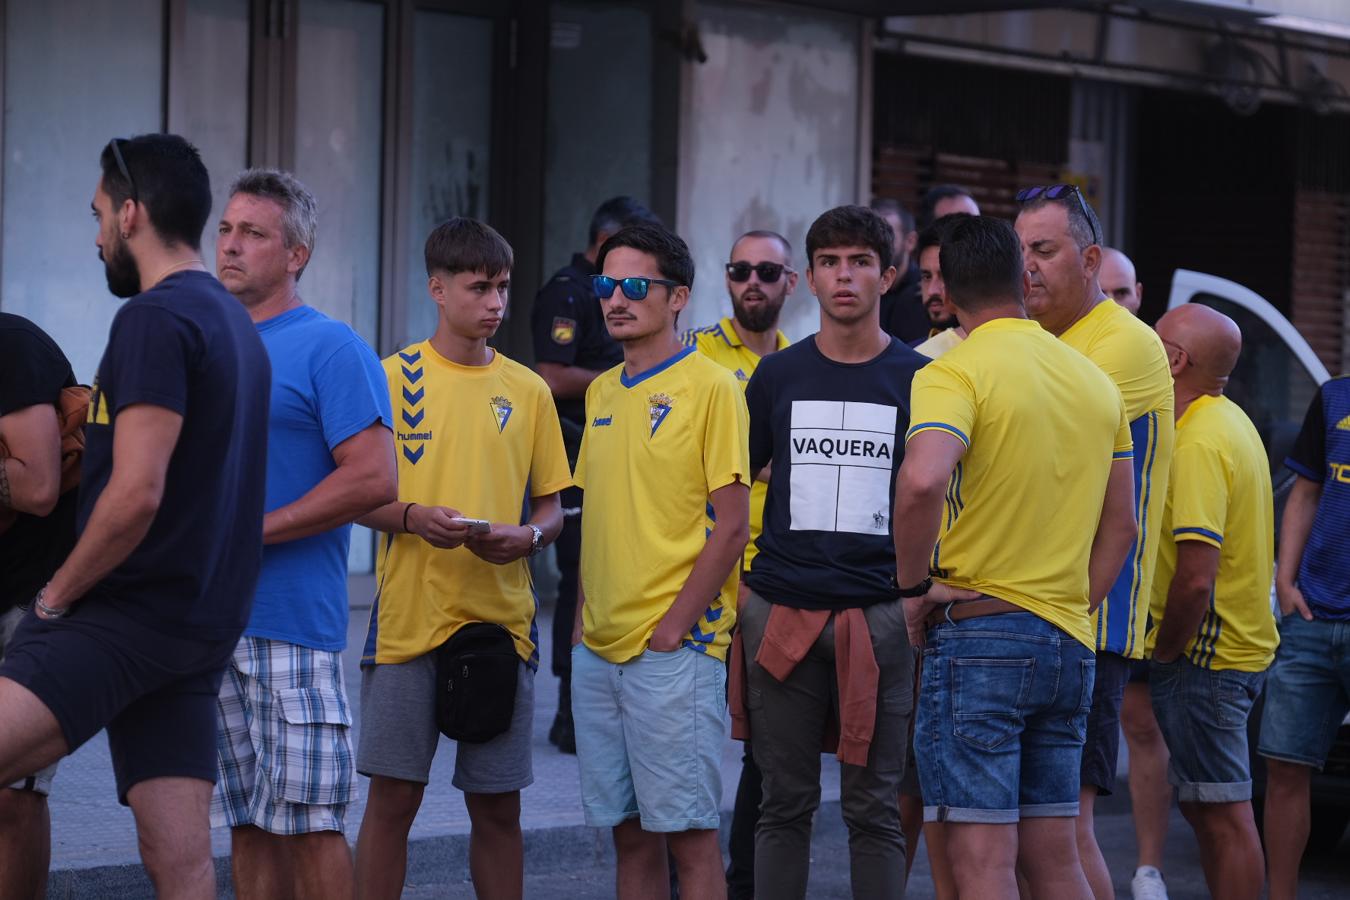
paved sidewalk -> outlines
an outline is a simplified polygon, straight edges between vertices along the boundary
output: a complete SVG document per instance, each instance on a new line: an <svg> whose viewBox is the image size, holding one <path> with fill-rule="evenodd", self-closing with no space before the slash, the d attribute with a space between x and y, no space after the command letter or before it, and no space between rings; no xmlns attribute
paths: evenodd
<svg viewBox="0 0 1350 900"><path fill-rule="evenodd" d="M139 869L134 826L130 810L117 803L106 740L102 733L59 766L51 797L53 844L51 868L55 871L134 866ZM537 683L534 740L535 783L522 793L522 825L530 834L530 853L560 859L608 853L608 838L583 827L576 757L563 754L547 742L547 733L557 707L558 681L551 673L551 652L545 637ZM411 832L414 841L468 834L469 824L461 794L450 785L454 761L454 742L442 739L424 802ZM354 576L348 581L352 609L344 671L358 729L360 725L358 665L374 590L373 576ZM143 882L143 874L99 872L109 878L97 887L93 873L70 872L53 876L53 896L106 896L115 884L122 900L143 896L125 888ZM741 743L728 739L724 751L724 808L730 810L739 776ZM838 766L826 758L823 764L823 801L838 800ZM347 835L353 843L364 811L365 778L359 778L360 797L348 811ZM552 586L541 582L540 635L550 635ZM228 831L219 828L213 832L213 848L218 858L229 855ZM547 866L547 858L530 861ZM415 864L421 855L414 849ZM429 859L441 853L427 853Z"/></svg>

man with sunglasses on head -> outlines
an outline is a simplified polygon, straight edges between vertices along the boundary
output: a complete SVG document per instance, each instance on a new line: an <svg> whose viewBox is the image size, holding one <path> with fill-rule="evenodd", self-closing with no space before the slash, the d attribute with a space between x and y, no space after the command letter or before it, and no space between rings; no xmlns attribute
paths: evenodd
<svg viewBox="0 0 1350 900"><path fill-rule="evenodd" d="M1120 732L1120 712L1131 661L1144 656L1149 593L1153 582L1163 505L1167 490L1175 428L1172 378L1166 352L1155 332L1101 292L1102 239L1099 219L1077 186L1062 184L1024 189L1016 195L1020 208L1015 224L1030 282L1025 309L1042 327L1088 357L1114 382L1123 398L1133 441L1135 538L1105 600L1093 613L1092 627L1097 651L1097 669L1082 761L1082 786L1076 834L1085 872L1098 900L1112 896L1111 877L1094 834L1093 809L1096 796L1114 791Z"/></svg>
<svg viewBox="0 0 1350 900"><path fill-rule="evenodd" d="M572 697L586 824L614 829L619 900L649 896L668 885L667 847L676 864L682 896L701 899L726 896L718 834L726 699L724 662L735 617L738 568L749 532L749 475L746 402L733 374L680 342L674 327L689 298L695 267L685 242L659 225L639 224L621 229L599 249L594 285L610 334L623 348L625 362L594 379L586 393L587 422L574 477L593 512L583 522L581 593L573 638Z"/></svg>
<svg viewBox="0 0 1350 900"><path fill-rule="evenodd" d="M891 527L895 477L909 419L910 382L927 360L881 329L879 299L895 278L892 228L871 209L844 205L821 214L806 234L807 280L820 305L820 331L762 362L746 391L750 414L750 463L756 478L768 465L773 467L758 554L745 579L749 589L740 607L742 659L733 659L733 677L745 673L745 695L732 692L738 738L748 735L764 784L756 841L756 895L777 898L805 897L809 872L811 823L820 799L820 755L823 748L836 749L840 765L841 809L849 834L852 888L857 897L903 897L907 862L897 799L906 759L910 716L913 709L913 658L895 585L895 556Z"/></svg>
<svg viewBox="0 0 1350 900"><path fill-rule="evenodd" d="M133 809L142 859L159 897L215 898L208 808L216 772L216 701L224 672L249 617L261 561L271 367L266 350L245 310L207 270L200 253L200 237L211 208L210 180L196 149L177 135L151 134L107 144L92 204L98 231L96 241L111 293L130 300L115 315L90 401L77 516L78 539L68 558L31 600L33 612L20 623L0 667L0 785L52 763L106 728L119 800Z"/></svg>
<svg viewBox="0 0 1350 900"><path fill-rule="evenodd" d="M734 316L723 317L718 324L685 332L684 341L733 372L744 388L762 358L787 347L790 341L777 326L782 307L796 285L799 276L791 267L791 248L785 237L770 230L756 230L745 233L734 242L726 270L726 281ZM729 846L728 888L731 899L754 896L754 833L760 801L760 774L747 743L737 792ZM748 570L757 551L754 543L760 534L769 473L766 468L751 486L750 535L741 570ZM740 596L747 589L741 581Z"/></svg>
<svg viewBox="0 0 1350 900"><path fill-rule="evenodd" d="M591 285L600 246L623 226L639 222L660 222L654 214L629 196L615 196L601 204L590 219L586 251L573 254L571 261L552 276L536 295L531 313L536 370L548 385L556 403L570 466L575 466L585 420L584 395L594 377L623 361L622 351L606 329L600 305ZM554 544L559 578L551 635L551 669L560 682L558 709L547 738L564 753L576 753L575 736L570 706L571 636L577 594L580 553L582 492L577 487L567 487L560 496L564 510L564 528Z"/></svg>

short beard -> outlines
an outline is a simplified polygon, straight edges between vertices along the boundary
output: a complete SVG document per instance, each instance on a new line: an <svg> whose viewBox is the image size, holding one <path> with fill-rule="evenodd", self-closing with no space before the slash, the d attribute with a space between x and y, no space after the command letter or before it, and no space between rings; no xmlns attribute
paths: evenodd
<svg viewBox="0 0 1350 900"><path fill-rule="evenodd" d="M138 264L123 240L115 240L107 254L100 253L105 265L105 274L109 290L114 296L125 299L132 297L141 292L141 282Z"/></svg>
<svg viewBox="0 0 1350 900"><path fill-rule="evenodd" d="M763 306L755 310L748 309L733 301L733 311L736 321L746 330L755 333L765 333L775 328L779 319L782 304L775 305L769 302L766 295L766 301Z"/></svg>

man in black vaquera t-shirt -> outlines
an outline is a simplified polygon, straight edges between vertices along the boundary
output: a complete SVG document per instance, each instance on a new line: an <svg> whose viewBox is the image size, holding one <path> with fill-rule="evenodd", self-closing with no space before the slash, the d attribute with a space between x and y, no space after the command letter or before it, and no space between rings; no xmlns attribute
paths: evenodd
<svg viewBox="0 0 1350 900"><path fill-rule="evenodd" d="M6 643L25 613L20 604L26 604L56 570L75 542L75 490L62 491L61 423L59 413L61 392L75 383L70 363L54 341L31 321L16 315L0 312L0 661L4 658ZM3 875L4 889L19 897L44 897L50 854L50 833L47 800L56 764L21 776L6 788L0 788L0 871Z"/></svg>
<svg viewBox="0 0 1350 900"><path fill-rule="evenodd" d="M106 727L119 797L135 814L143 860L159 896L214 898L208 811L216 770L216 699L225 667L245 625L260 565L270 370L269 359L243 307L206 271L200 256L200 236L211 207L209 179L195 148L174 134L111 140L101 154L101 176L91 204L100 229L96 240L112 294L130 298L114 319L89 406L74 550L35 595L0 664L0 785L58 760Z"/></svg>

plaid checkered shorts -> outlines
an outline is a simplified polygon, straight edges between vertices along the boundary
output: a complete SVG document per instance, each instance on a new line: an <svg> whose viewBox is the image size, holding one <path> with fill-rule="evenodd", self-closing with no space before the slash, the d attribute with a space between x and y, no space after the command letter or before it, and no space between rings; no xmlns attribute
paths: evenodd
<svg viewBox="0 0 1350 900"><path fill-rule="evenodd" d="M341 654L264 638L243 636L223 680L218 706L218 749L219 774L211 809L213 827L253 825L273 834L295 834L343 830L346 805L356 796L350 715L343 680Z"/></svg>

